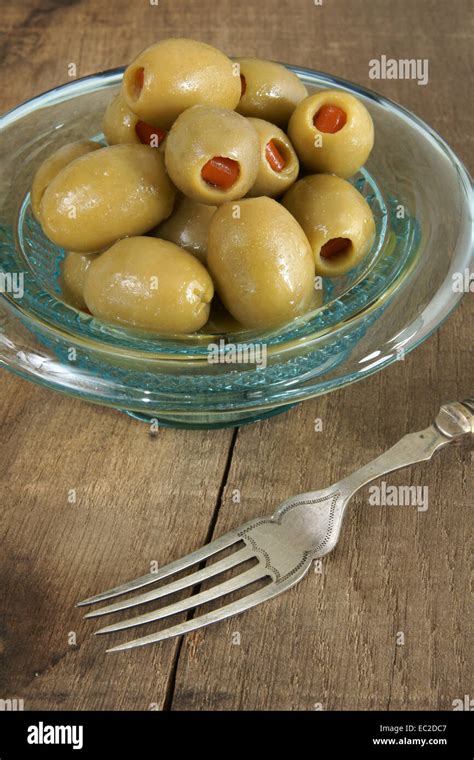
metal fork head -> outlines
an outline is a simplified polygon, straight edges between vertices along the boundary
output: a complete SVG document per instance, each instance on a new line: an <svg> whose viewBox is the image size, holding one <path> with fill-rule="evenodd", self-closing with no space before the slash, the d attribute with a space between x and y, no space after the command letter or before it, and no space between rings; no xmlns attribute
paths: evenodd
<svg viewBox="0 0 474 760"><path fill-rule="evenodd" d="M335 490L299 495L283 503L271 517L257 518L178 561L129 583L85 600L80 606L103 602L139 589L154 585L149 590L93 610L86 617L107 615L165 598L184 589L198 589L196 594L100 629L96 633L112 633L128 628L144 625L185 611L189 613L201 605L217 600L223 604L219 607L162 630L111 648L107 652L133 648L177 636L237 614L283 592L298 582L309 569L312 559L330 551L337 540L339 525L335 516L341 501L341 494ZM242 570L229 579L219 580L222 573L248 562L254 560L253 568ZM224 549L234 549L223 559L218 559L205 567L198 564L217 555ZM224 602L229 593L246 591L242 597L229 603ZM204 591L200 591L199 585L214 577L218 582ZM266 585L250 593L254 583L266 581ZM193 571L180 578L175 578L176 574L189 568ZM163 585L156 585L166 578L170 579Z"/></svg>

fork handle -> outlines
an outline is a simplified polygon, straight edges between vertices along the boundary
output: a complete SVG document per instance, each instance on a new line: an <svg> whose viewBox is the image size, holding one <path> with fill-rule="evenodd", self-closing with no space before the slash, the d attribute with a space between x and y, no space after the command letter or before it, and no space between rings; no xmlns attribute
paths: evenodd
<svg viewBox="0 0 474 760"><path fill-rule="evenodd" d="M446 404L441 407L434 423L424 430L406 435L397 443L383 454L341 481L338 485L346 496L350 496L365 485L381 476L418 462L429 461L436 451L448 445L455 444L474 446L474 398L461 402L454 402Z"/></svg>

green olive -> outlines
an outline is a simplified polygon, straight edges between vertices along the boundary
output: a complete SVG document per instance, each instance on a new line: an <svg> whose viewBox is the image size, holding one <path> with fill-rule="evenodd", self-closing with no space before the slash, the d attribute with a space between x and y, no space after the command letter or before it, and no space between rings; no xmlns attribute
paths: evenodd
<svg viewBox="0 0 474 760"><path fill-rule="evenodd" d="M40 220L40 206L43 195L49 184L63 168L79 157L97 150L103 147L99 144L91 141L80 141L67 144L58 149L41 164L34 177L31 190L31 202L33 214L39 222Z"/></svg>
<svg viewBox="0 0 474 760"><path fill-rule="evenodd" d="M109 145L125 143L134 143L139 144L140 140L135 130L139 118L128 106L124 100L120 92L110 102L107 107L104 117L102 127L104 135Z"/></svg>
<svg viewBox="0 0 474 760"><path fill-rule="evenodd" d="M125 102L120 92L109 104L106 110L102 126L104 134L109 145L125 143L140 144L148 145L163 152L165 142L166 132L142 121L139 118L128 106Z"/></svg>
<svg viewBox="0 0 474 760"><path fill-rule="evenodd" d="M105 148L77 159L63 169L47 187L41 203L40 212L43 229L48 238L61 247L81 253L98 251L107 247L122 237L143 234L157 225L172 212L175 191L166 173L162 153L146 145L121 144Z"/></svg>
<svg viewBox="0 0 474 760"><path fill-rule="evenodd" d="M204 266L191 254L170 242L150 237L139 236L120 240L93 261L85 274L84 299L92 314L102 320L162 333L191 333L201 328L208 319L214 290L212 280Z"/></svg>
<svg viewBox="0 0 474 760"><path fill-rule="evenodd" d="M243 199L238 203L227 203L217 210L210 224L207 262L218 293L227 310L246 328L265 328L280 325L307 311L313 296L315 270L310 245L301 227L286 209L274 200L266 197Z"/></svg>
<svg viewBox="0 0 474 760"><path fill-rule="evenodd" d="M259 164L259 140L256 132L248 120L233 111L202 105L198 105L187 110L178 117L168 135L165 148L165 156L166 168L173 183L186 195L195 201L211 205L220 205L226 201L242 198L251 188L257 176ZM206 171L214 161L220 162L222 158L229 165L233 175L222 175L225 181L229 180L229 186L221 186L207 179Z"/></svg>
<svg viewBox="0 0 474 760"><path fill-rule="evenodd" d="M282 127L286 126L291 115L296 107L308 94L306 87L297 76L283 65L270 61L254 58L236 58L235 61L239 64L242 86L242 94L236 110L241 114L245 116L260 118Z"/></svg>
<svg viewBox="0 0 474 760"><path fill-rule="evenodd" d="M198 203L185 196L181 196L177 199L173 214L153 231L153 236L170 241L193 254L204 263L206 259L208 232L211 219L217 207Z"/></svg>
<svg viewBox="0 0 474 760"><path fill-rule="evenodd" d="M308 97L300 103L293 113L288 126L288 134L301 161L308 170L313 172L332 173L344 178L348 178L355 174L366 162L372 149L374 141L374 132L372 118L362 102L350 94L334 90L324 90ZM344 115L340 124L335 126L336 132L322 131L315 124L321 109L333 106Z"/></svg>
<svg viewBox="0 0 474 760"><path fill-rule="evenodd" d="M208 105L234 109L239 102L241 91L241 85L238 70L227 56L216 48L202 42L183 38L171 38L159 42L141 52L125 71L122 84L123 97L130 108L143 120L161 128L169 129L177 117L186 109L197 104Z"/></svg>
<svg viewBox="0 0 474 760"><path fill-rule="evenodd" d="M68 252L61 263L61 272L60 283L62 292L66 302L78 309L83 310L87 308L84 298L84 285L86 272L96 255L88 255L72 252Z"/></svg>
<svg viewBox="0 0 474 760"><path fill-rule="evenodd" d="M280 128L262 119L247 118L256 131L259 138L260 150L259 168L256 180L247 195L251 197L263 196L276 197L282 194L296 181L299 171L299 163L298 158L288 137Z"/></svg>
<svg viewBox="0 0 474 760"><path fill-rule="evenodd" d="M314 254L316 271L318 275L333 277L344 274L359 264L369 251L374 241L375 233L375 223L371 210L363 196L347 181L335 175L309 175L293 185L284 196L282 203L300 224L306 234Z"/></svg>

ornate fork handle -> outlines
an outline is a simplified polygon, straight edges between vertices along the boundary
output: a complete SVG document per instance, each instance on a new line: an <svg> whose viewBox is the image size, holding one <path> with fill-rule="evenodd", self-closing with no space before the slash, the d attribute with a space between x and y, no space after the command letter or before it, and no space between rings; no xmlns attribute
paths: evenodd
<svg viewBox="0 0 474 760"><path fill-rule="evenodd" d="M470 446L474 446L474 397L462 402L454 402L446 404L441 407L434 423L424 430L404 436L401 440L383 454L338 483L342 493L346 498L371 481L383 475L416 463L430 460L436 451L448 445L454 444Z"/></svg>

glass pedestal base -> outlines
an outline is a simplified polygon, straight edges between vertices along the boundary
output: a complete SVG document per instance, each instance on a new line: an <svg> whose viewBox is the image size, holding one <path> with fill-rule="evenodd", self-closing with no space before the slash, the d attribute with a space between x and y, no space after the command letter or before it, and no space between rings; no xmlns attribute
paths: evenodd
<svg viewBox="0 0 474 760"><path fill-rule="evenodd" d="M120 410L134 419L152 426L157 427L183 429L212 429L233 428L270 418L288 411L297 404L290 404L277 407L274 409L243 415L224 413L222 415L222 420L216 420L214 415L212 421L206 421L204 414L200 420L187 421L185 415L177 417L165 416L153 414L148 414L127 410Z"/></svg>

